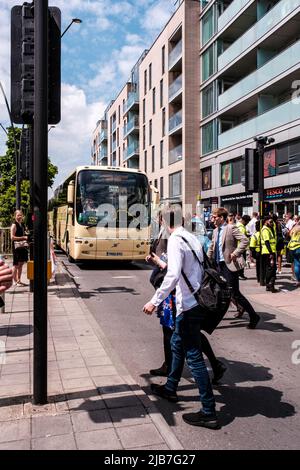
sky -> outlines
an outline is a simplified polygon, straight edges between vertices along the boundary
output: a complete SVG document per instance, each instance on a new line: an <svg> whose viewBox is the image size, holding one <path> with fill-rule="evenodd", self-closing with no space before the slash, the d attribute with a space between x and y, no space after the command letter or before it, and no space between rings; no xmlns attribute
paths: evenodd
<svg viewBox="0 0 300 470"><path fill-rule="evenodd" d="M57 6L62 12L62 32L68 26L73 18L81 18L82 24L73 24L62 39L62 94L61 107L62 115L61 122L49 132L49 155L53 163L58 166L59 172L54 184L54 190L76 166L90 164L91 154L92 133L110 101L114 99L129 77L131 70L144 50L149 48L172 14L175 10L174 0L120 0L49 0L49 6ZM0 0L0 79L10 104L10 10L14 5L24 3L16 0ZM3 97L0 92L0 123L5 127L9 126L9 120ZM0 156L5 153L5 134L0 126Z"/></svg>

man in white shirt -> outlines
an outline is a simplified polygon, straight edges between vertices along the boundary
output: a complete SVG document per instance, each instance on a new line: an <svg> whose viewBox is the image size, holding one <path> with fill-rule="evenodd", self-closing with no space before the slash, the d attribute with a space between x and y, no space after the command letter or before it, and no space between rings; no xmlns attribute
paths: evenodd
<svg viewBox="0 0 300 470"><path fill-rule="evenodd" d="M155 394L174 402L178 400L176 391L182 374L185 358L190 368L199 390L202 408L199 412L183 414L183 420L189 424L218 430L219 426L215 410L215 401L207 369L202 355L200 330L204 314L187 285L182 275L182 271L184 272L196 292L202 283L203 270L199 263L194 257L193 253L182 237L186 239L193 249L201 262L203 261L202 248L197 238L182 227L182 218L181 207L171 207L162 214L171 235L168 244L168 271L161 286L149 302L143 308L144 313L150 315L170 293L176 286L176 323L171 342L172 348L172 368L165 385L152 384L151 389Z"/></svg>
<svg viewBox="0 0 300 470"><path fill-rule="evenodd" d="M258 220L258 214L257 212L253 212L251 221L250 221L246 227L247 230L250 236L251 237L256 231L256 223Z"/></svg>

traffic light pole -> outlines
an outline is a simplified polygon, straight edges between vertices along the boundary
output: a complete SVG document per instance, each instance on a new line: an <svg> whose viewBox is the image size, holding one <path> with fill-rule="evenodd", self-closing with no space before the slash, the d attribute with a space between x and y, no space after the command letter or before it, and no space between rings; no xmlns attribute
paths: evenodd
<svg viewBox="0 0 300 470"><path fill-rule="evenodd" d="M35 32L34 51L34 163L33 195L34 227L34 350L34 378L33 383L34 403L41 405L47 403L47 201L48 157L48 0L39 0L34 3L34 28Z"/></svg>
<svg viewBox="0 0 300 470"><path fill-rule="evenodd" d="M260 224L260 230L262 229L264 217L265 216L264 211L264 143L257 141L258 163L258 167L259 193L259 202ZM260 285L263 286L265 282L263 272L263 259L262 252L259 259L260 263Z"/></svg>

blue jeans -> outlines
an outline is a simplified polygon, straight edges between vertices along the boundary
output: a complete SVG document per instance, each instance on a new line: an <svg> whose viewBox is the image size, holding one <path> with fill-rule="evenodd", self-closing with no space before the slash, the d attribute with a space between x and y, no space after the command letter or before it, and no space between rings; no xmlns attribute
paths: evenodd
<svg viewBox="0 0 300 470"><path fill-rule="evenodd" d="M300 282L300 249L297 249L292 252L293 254L294 266L295 276L298 282Z"/></svg>
<svg viewBox="0 0 300 470"><path fill-rule="evenodd" d="M185 358L197 385L199 389L200 401L202 402L203 412L207 414L215 414L215 401L208 372L203 358L201 344L201 333L200 333L202 318L201 309L197 306L190 310L186 311L176 318L175 330L171 339L172 357L172 366L166 383L165 388L171 391L176 391L182 374Z"/></svg>

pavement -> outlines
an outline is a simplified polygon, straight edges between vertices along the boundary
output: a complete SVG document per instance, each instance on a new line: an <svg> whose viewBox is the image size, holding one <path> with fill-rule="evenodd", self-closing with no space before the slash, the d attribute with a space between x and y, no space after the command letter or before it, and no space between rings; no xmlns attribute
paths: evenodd
<svg viewBox="0 0 300 470"><path fill-rule="evenodd" d="M12 287L5 295L5 313L0 313L0 449L69 450L81 449L114 450L183 450L181 444L156 407L155 398L146 394L128 373L125 367L114 353L107 339L80 296L75 285L61 264L56 279L49 284L48 307L49 320L48 327L48 405L35 406L32 401L33 361L33 299L28 287ZM277 282L282 291L276 295L268 292L256 283L253 268L244 271L249 280L240 282L241 289L253 303L264 305L283 313L299 317L300 289L294 289L289 267L285 267Z"/></svg>
<svg viewBox="0 0 300 470"><path fill-rule="evenodd" d="M182 446L157 409L154 402L145 394L128 373L123 365L114 356L98 324L86 307L70 277L62 270L49 285L48 304L48 404L39 407L32 403L33 361L33 299L28 287L13 287L5 293L5 313L0 313L0 450L8 449L29 450L82 450L181 450Z"/></svg>

